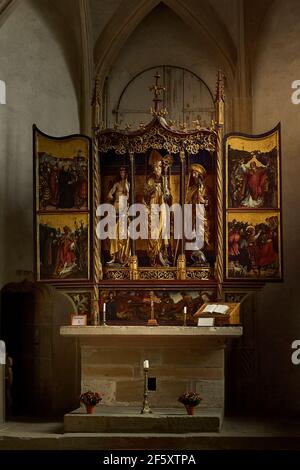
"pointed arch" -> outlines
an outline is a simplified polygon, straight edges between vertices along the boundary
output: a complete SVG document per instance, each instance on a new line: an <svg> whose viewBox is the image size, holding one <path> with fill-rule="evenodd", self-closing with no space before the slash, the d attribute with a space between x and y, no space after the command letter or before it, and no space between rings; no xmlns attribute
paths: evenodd
<svg viewBox="0 0 300 470"><path fill-rule="evenodd" d="M94 53L95 70L100 79L103 83L118 54L125 43L137 27L150 12L159 4L163 3L182 19L188 26L198 33L205 34L220 55L223 59L223 66L228 76L232 77L234 72L237 54L235 46L226 28L217 15L207 0L164 0L163 2L159 0L122 0L119 6L113 16L99 36L95 44Z"/></svg>

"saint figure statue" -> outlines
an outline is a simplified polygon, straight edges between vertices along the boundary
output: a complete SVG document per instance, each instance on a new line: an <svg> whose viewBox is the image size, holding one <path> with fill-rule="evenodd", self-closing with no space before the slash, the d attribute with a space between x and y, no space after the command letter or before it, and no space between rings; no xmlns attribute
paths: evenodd
<svg viewBox="0 0 300 470"><path fill-rule="evenodd" d="M211 238L211 230L209 216L209 208L210 204L207 186L206 183L206 169L200 164L194 163L189 166L189 172L188 185L186 195L186 203L192 205L192 233L195 237L196 241L195 244L195 248L191 255L192 264L206 264L206 258L203 251L209 247L211 243L210 236ZM202 212L197 210L197 204L201 204L204 206ZM204 230L204 234L202 236L199 232Z"/></svg>
<svg viewBox="0 0 300 470"><path fill-rule="evenodd" d="M130 242L128 233L122 234L121 231L121 222L123 227L127 227L127 222L122 221L122 218L127 217L127 207L121 207L121 200L123 205L125 200L128 208L128 201L129 197L130 185L126 168L122 166L119 172L120 176L117 182L113 185L108 194L108 201L112 202L116 211L117 222L116 225L116 238L110 240L110 253L111 259L107 262L108 264L119 263L126 266L129 262L130 254Z"/></svg>
<svg viewBox="0 0 300 470"><path fill-rule="evenodd" d="M172 197L169 187L169 177L168 172L172 163L172 156L167 156L163 157L156 150L152 150L149 159L149 165L152 169L151 174L147 177L144 189L144 203L148 210L148 230L147 253L151 266L170 266L172 254L170 239L166 229L168 225L168 211L167 205L171 205L172 201Z"/></svg>

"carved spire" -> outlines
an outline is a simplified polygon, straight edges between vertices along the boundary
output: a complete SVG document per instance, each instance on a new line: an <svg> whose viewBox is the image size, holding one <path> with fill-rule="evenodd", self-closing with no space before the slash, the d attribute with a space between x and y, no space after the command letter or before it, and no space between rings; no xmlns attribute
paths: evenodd
<svg viewBox="0 0 300 470"><path fill-rule="evenodd" d="M158 72L154 75L155 80L155 84L151 86L149 86L149 91L154 91L153 104L154 102L154 110L151 109L152 114L160 115L161 114L160 105L161 101L162 103L162 99L160 97L161 93L167 89L159 83L160 76Z"/></svg>
<svg viewBox="0 0 300 470"><path fill-rule="evenodd" d="M100 79L98 75L97 75L95 79L95 82L94 91L91 104L92 104L93 112L93 122L92 124L94 128L99 128L100 126L100 122L101 102L101 90Z"/></svg>
<svg viewBox="0 0 300 470"><path fill-rule="evenodd" d="M224 125L224 110L225 106L224 97L225 97L224 92L224 82L225 76L223 72L219 69L217 76L216 91L215 102L216 120L216 124L222 126Z"/></svg>

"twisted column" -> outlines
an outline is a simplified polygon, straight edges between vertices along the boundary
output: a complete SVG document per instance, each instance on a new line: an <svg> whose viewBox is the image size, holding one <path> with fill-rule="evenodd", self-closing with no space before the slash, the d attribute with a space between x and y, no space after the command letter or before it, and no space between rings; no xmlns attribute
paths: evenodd
<svg viewBox="0 0 300 470"><path fill-rule="evenodd" d="M131 247L130 266L129 264L130 272L130 279L133 280L138 280L139 278L138 265L138 258L136 254L136 248L135 239L133 237L130 241L131 245ZM130 196L130 203L133 204L135 203L135 168L134 153L131 149L129 152L130 166L131 175Z"/></svg>
<svg viewBox="0 0 300 470"><path fill-rule="evenodd" d="M177 278L181 280L186 280L186 268L185 245L185 234L184 230L185 226L184 211L184 206L186 201L185 186L185 168L186 164L185 159L186 158L184 149L180 149L180 154L181 169L180 176L180 200L182 211L182 218L181 222L182 234L182 238L180 242L180 253L177 260ZM174 258L175 263L179 244L179 240L177 240L175 254Z"/></svg>
<svg viewBox="0 0 300 470"><path fill-rule="evenodd" d="M222 300L224 296L222 283L223 283L224 274L223 270L224 270L223 231L223 169L222 146L223 126L217 124L216 128L217 132L217 139L216 150L217 158L216 162L217 192L217 247L216 254L215 275L217 282L217 296L218 300Z"/></svg>
<svg viewBox="0 0 300 470"><path fill-rule="evenodd" d="M97 224L96 211L97 208L100 203L100 170L98 150L98 129L95 128L93 138L93 163L92 167L93 175L93 206L92 208L93 212L92 217L94 218L93 231L93 248L92 252L93 260L93 305L92 309L93 319L93 325L99 325L99 288L98 286L99 282L103 277L102 271L101 254L101 243L97 236L96 231Z"/></svg>

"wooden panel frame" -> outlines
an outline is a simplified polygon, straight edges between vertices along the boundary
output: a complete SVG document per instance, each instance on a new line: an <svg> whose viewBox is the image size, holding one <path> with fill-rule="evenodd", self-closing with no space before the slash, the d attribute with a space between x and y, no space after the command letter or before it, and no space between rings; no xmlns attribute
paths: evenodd
<svg viewBox="0 0 300 470"><path fill-rule="evenodd" d="M33 208L34 218L33 222L35 265L34 272L36 281L65 284L74 284L91 281L93 269L92 249L93 225L92 177L92 143L90 138L84 135L76 134L59 137L54 137L46 134L39 130L36 125L33 125L33 175L34 187ZM59 162L63 165L65 159L71 167L71 171L86 171L87 177L84 181L84 186L78 190L79 173L76 173L74 191L82 191L80 195L87 199L87 205L82 208L73 206L64 208L52 206L48 207L40 204L40 188L43 183L40 179L39 167L40 157L39 153L43 153L55 162ZM41 275L41 262L40 235L38 220L47 217L56 221L61 220L58 227L49 225L49 238L51 232L56 244L61 246L57 251L56 262L49 256L49 268ZM87 250L87 266L82 275L75 275L80 265L79 259L83 250ZM62 240L69 238L69 244L65 247L69 254L68 258L61 256L61 260L58 264L58 252L62 246ZM83 143L87 154L74 157L74 148L80 149ZM47 192L52 195L49 180L46 184L46 199L50 197ZM64 223L64 218L68 223L73 216L74 222L74 228ZM80 234L82 235L81 249L76 243ZM49 253L52 252L52 244L54 240L49 239ZM87 171L81 168L87 163ZM86 226L81 221L87 220ZM64 266L61 266L65 259ZM62 150L62 154L57 153Z"/></svg>
<svg viewBox="0 0 300 470"><path fill-rule="evenodd" d="M270 282L283 281L282 230L282 198L281 165L281 127L279 122L276 127L264 134L254 135L239 133L228 134L224 137L223 146L225 175L223 188L224 194L224 263L225 281ZM233 203L229 193L233 180L238 192L239 203ZM234 155L235 161L235 172L232 176L229 169L233 168L230 160ZM248 187L247 197L243 190ZM239 198L241 193L245 199ZM270 196L274 198L270 204ZM234 148L230 147L230 143Z"/></svg>
<svg viewBox="0 0 300 470"><path fill-rule="evenodd" d="M188 310L187 315L187 324L197 326L193 315L204 302L216 299L217 293L216 284L204 285L201 282L193 285L168 286L148 285L124 286L113 283L99 286L100 325L103 323L103 303L106 302L106 323L109 325L119 326L124 325L146 325L151 316L151 298L153 298L154 316L159 325L173 325L182 326L184 323L184 316L183 307L187 306ZM113 302L114 309L110 309L110 297ZM112 313L114 318L109 318Z"/></svg>

